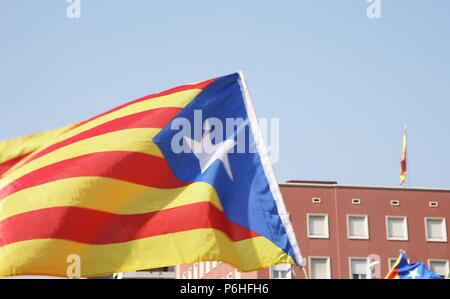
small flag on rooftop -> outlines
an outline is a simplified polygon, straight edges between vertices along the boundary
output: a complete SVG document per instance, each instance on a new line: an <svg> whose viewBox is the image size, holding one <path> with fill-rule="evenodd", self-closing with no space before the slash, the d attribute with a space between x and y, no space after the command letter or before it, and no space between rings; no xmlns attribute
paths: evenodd
<svg viewBox="0 0 450 299"><path fill-rule="evenodd" d="M400 169L400 185L402 185L406 183L407 181L407 130L406 125L403 131L402 148L401 162Z"/></svg>

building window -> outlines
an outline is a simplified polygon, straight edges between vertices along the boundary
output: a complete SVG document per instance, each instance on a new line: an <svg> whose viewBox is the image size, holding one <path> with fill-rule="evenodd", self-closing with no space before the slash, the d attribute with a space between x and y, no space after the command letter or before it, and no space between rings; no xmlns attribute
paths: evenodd
<svg viewBox="0 0 450 299"><path fill-rule="evenodd" d="M426 240L430 242L447 242L447 235L446 222L445 218L425 218L425 222Z"/></svg>
<svg viewBox="0 0 450 299"><path fill-rule="evenodd" d="M191 266L188 270L188 277L186 278L191 279L193 278L192 275L192 269Z"/></svg>
<svg viewBox="0 0 450 299"><path fill-rule="evenodd" d="M352 204L355 205L360 205L361 204L361 200L359 199L352 199Z"/></svg>
<svg viewBox="0 0 450 299"><path fill-rule="evenodd" d="M312 279L331 279L331 275L330 258L328 257L310 257L309 260L309 277Z"/></svg>
<svg viewBox="0 0 450 299"><path fill-rule="evenodd" d="M271 267L271 272L270 270L271 275L271 279L291 279L291 265L289 264L279 264Z"/></svg>
<svg viewBox="0 0 450 299"><path fill-rule="evenodd" d="M390 202L391 206L399 206L400 205L400 201L398 200L391 200Z"/></svg>
<svg viewBox="0 0 450 299"><path fill-rule="evenodd" d="M439 205L438 202L431 201L430 203L429 201L429 207L434 208L438 208Z"/></svg>
<svg viewBox="0 0 450 299"><path fill-rule="evenodd" d="M321 202L321 198L312 198L312 203L315 204L320 204Z"/></svg>
<svg viewBox="0 0 450 299"><path fill-rule="evenodd" d="M350 258L350 263L349 261L350 267L350 278L353 279L367 279L368 275L367 276L368 271L368 267L367 258Z"/></svg>
<svg viewBox="0 0 450 299"><path fill-rule="evenodd" d="M386 223L387 239L390 240L400 240L407 241L408 239L408 233L407 218L402 216L387 216L386 219Z"/></svg>
<svg viewBox="0 0 450 299"><path fill-rule="evenodd" d="M326 214L307 214L307 226L308 238L329 238L329 234L328 215Z"/></svg>
<svg viewBox="0 0 450 299"><path fill-rule="evenodd" d="M186 279L187 277L187 276L186 272L183 272L182 277L182 279Z"/></svg>
<svg viewBox="0 0 450 299"><path fill-rule="evenodd" d="M348 238L351 239L369 239L368 215L347 215L347 228Z"/></svg>
<svg viewBox="0 0 450 299"><path fill-rule="evenodd" d="M450 270L449 269L449 261L447 260L429 260L429 266L430 270L437 274L441 276L441 278L448 278Z"/></svg>

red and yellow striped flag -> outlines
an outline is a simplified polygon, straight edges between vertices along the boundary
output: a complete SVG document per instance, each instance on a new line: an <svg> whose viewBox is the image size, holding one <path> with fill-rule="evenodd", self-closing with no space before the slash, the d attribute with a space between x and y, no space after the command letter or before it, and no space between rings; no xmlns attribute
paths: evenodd
<svg viewBox="0 0 450 299"><path fill-rule="evenodd" d="M268 168L267 157L260 152L219 160L200 169L194 154L174 154L164 147L171 142L164 134L170 131L172 122L182 113L189 116L199 106L204 112L224 113L228 108L233 113L242 111L244 117L250 106L242 89L242 78L236 74L228 76L178 87L132 101L81 123L45 134L0 143L0 159L6 171L0 178L0 276L29 275L65 276L67 271L67 257L76 254L80 256L82 277L154 268L201 261L224 261L247 272L281 263L299 264L302 259L275 179ZM228 177L220 162L234 169L233 176ZM248 110L253 123L255 119L253 112ZM193 174L192 180L182 177ZM270 181L266 180L266 174L270 174Z"/></svg>
<svg viewBox="0 0 450 299"><path fill-rule="evenodd" d="M405 126L403 133L402 146L402 150L400 170L400 185L402 185L406 183L407 179L407 135L406 128Z"/></svg>

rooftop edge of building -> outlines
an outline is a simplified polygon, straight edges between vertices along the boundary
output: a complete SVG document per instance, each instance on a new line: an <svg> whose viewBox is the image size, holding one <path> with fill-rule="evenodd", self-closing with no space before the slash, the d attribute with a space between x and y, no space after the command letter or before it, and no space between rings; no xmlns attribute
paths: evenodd
<svg viewBox="0 0 450 299"><path fill-rule="evenodd" d="M279 183L280 186L287 187L291 186L293 187L297 186L310 187L335 188L371 189L397 190L412 191L427 191L446 192L450 192L450 188L436 188L424 187L402 186L379 186L357 185L346 185L348 184L341 185L336 181L331 181L309 180L288 180L283 183Z"/></svg>

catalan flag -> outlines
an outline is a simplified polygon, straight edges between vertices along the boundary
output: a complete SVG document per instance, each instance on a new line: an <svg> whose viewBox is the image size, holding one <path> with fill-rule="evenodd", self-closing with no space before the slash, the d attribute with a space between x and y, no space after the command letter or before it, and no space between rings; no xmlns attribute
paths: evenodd
<svg viewBox="0 0 450 299"><path fill-rule="evenodd" d="M402 185L406 183L407 179L407 136L406 127L405 127L403 132L402 147L402 151L400 167L400 185Z"/></svg>
<svg viewBox="0 0 450 299"><path fill-rule="evenodd" d="M264 145L247 87L241 73L182 86L138 99L65 129L28 147L27 142L0 143L1 159L22 157L0 177L0 276L29 275L66 276L67 256L75 254L80 256L81 276L85 277L204 261L224 261L244 271L250 271L280 263L302 264L303 260Z"/></svg>

